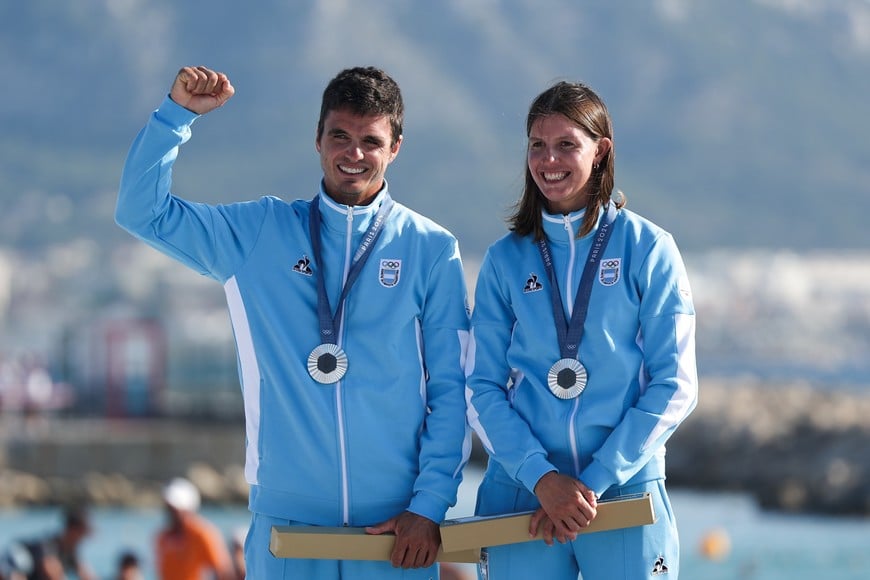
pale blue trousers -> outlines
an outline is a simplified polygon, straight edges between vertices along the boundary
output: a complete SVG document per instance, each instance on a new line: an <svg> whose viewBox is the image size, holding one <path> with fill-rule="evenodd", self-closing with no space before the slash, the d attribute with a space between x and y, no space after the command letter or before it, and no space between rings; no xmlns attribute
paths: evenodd
<svg viewBox="0 0 870 580"><path fill-rule="evenodd" d="M581 534L572 542L561 544L554 540L554 546L547 546L542 540L488 548L482 554L479 575L480 580L527 580L531 579L564 580L639 580L643 579L676 580L679 572L679 543L676 525L663 480L654 481L610 490L601 499L607 499L648 491L651 495L657 520L654 524L610 531ZM476 514L491 515L537 509L540 505L536 497L524 488L485 478L479 489Z"/></svg>

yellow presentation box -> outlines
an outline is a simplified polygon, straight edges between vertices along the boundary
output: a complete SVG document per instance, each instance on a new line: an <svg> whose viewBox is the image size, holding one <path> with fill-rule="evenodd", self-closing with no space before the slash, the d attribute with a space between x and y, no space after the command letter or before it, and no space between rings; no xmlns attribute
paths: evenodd
<svg viewBox="0 0 870 580"><path fill-rule="evenodd" d="M542 537L540 533L534 538L529 537L529 526L533 511L514 514L491 516L477 516L447 520L441 525L442 549L449 554L456 550L465 550L531 541ZM597 515L590 525L582 530L580 534L590 533L651 524L656 520L651 496L648 492L599 502L597 508Z"/></svg>
<svg viewBox="0 0 870 580"><path fill-rule="evenodd" d="M356 527L284 526L273 526L270 541L270 551L277 558L297 558L343 560L372 560L389 561L395 539L393 534L375 535L366 534L364 528ZM466 563L479 563L480 549L461 548L453 552L440 551L437 560L441 562Z"/></svg>

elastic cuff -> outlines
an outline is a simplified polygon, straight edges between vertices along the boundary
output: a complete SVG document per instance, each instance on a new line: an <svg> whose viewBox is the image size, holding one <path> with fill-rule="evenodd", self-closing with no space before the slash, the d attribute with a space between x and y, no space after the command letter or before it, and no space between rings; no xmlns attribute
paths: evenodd
<svg viewBox="0 0 870 580"><path fill-rule="evenodd" d="M444 518L449 506L446 502L430 494L419 492L412 499L408 511L427 518L440 525Z"/></svg>
<svg viewBox="0 0 870 580"><path fill-rule="evenodd" d="M554 471L558 472L557 468L550 463L543 454L536 454L527 458L517 473L517 478L530 492L534 494L534 489L540 479L547 473Z"/></svg>
<svg viewBox="0 0 870 580"><path fill-rule="evenodd" d="M200 115L193 112L178 104L168 96L167 94L155 113L161 120L177 130L190 126Z"/></svg>
<svg viewBox="0 0 870 580"><path fill-rule="evenodd" d="M578 479L591 490L595 493L597 497L601 497L614 483L612 475L597 461L593 461L580 475Z"/></svg>

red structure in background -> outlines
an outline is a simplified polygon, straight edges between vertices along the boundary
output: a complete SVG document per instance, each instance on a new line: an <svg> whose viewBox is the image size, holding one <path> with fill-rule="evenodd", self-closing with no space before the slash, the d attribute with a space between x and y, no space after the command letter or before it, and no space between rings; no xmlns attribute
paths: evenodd
<svg viewBox="0 0 870 580"><path fill-rule="evenodd" d="M167 364L167 348L165 332L158 321L145 319L110 320L104 327L105 355L106 415L110 417L141 417L160 414L163 394L166 388Z"/></svg>

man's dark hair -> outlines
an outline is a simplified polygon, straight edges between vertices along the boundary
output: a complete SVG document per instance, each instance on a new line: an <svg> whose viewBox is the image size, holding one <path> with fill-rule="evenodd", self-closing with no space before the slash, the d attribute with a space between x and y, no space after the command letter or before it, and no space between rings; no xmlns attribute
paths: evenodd
<svg viewBox="0 0 870 580"><path fill-rule="evenodd" d="M338 73L329 83L324 90L317 130L317 140L322 137L325 119L329 112L335 110L347 110L359 116L382 115L389 117L394 145L403 133L403 122L404 110L401 92L397 83L383 70L371 66L345 69Z"/></svg>
<svg viewBox="0 0 870 580"><path fill-rule="evenodd" d="M120 556L118 565L120 569L123 569L133 567L137 567L141 564L138 557L135 552L129 551L124 551Z"/></svg>
<svg viewBox="0 0 870 580"><path fill-rule="evenodd" d="M69 529L90 530L90 518L87 508L80 506L69 506L64 509L64 514L63 516L65 529Z"/></svg>

